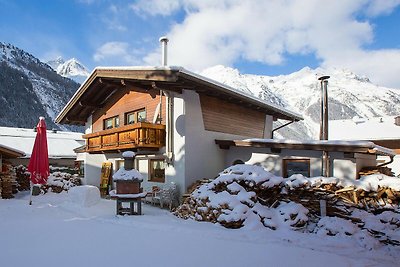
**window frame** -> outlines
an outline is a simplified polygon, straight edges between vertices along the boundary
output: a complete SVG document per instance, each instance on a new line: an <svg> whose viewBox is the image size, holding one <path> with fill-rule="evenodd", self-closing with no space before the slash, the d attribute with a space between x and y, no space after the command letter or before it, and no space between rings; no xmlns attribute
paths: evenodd
<svg viewBox="0 0 400 267"><path fill-rule="evenodd" d="M117 116L110 117L103 120L103 130L113 129L114 128L118 128L120 124L119 115L115 115ZM111 120L112 124L113 125L109 128L106 127L106 122ZM118 120L118 124L117 122Z"/></svg>
<svg viewBox="0 0 400 267"><path fill-rule="evenodd" d="M147 111L145 107L133 111L127 112L126 112L124 116L125 124L126 125L128 125L140 122L145 122L147 118ZM138 116L139 113L144 111L145 112L145 116L144 120L139 121ZM128 122L128 116L131 116L129 115L134 115L134 121L131 123Z"/></svg>
<svg viewBox="0 0 400 267"><path fill-rule="evenodd" d="M148 166L149 174L148 181L153 182L165 183L166 177L165 172L166 164L165 159L157 158L152 158L154 159L149 159L148 162L149 165ZM163 163L164 170L163 175L163 177L159 178L160 177L155 177L155 169L153 169L153 162L156 162L159 161Z"/></svg>
<svg viewBox="0 0 400 267"><path fill-rule="evenodd" d="M308 163L308 171L307 169L308 175L307 173L306 177L310 177L311 165L310 158L288 158L282 160L282 177L287 178L288 176L288 163L291 162L295 162Z"/></svg>

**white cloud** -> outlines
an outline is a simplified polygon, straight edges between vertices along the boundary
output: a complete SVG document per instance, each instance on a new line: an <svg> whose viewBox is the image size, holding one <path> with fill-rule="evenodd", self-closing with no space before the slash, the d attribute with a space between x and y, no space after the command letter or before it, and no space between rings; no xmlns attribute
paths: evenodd
<svg viewBox="0 0 400 267"><path fill-rule="evenodd" d="M241 0L212 1L182 0L168 1L154 0L138 1L132 8L137 12L142 14L167 16L181 9L185 11L185 17L183 21L172 26L167 34L170 40L169 45L169 65L181 65L196 71L217 64L231 65L240 59L272 65L284 64L287 54L313 54L321 61L323 66L342 66L350 69L362 75L368 75L371 79L384 85L400 87L399 65L400 49L367 50L364 48L374 40L374 29L370 20L374 16L389 14L400 4L400 0L357 0L347 1L289 0L285 1ZM159 49L147 54L143 59L148 65L159 65ZM360 19L360 15L364 15L364 20Z"/></svg>
<svg viewBox="0 0 400 267"><path fill-rule="evenodd" d="M130 47L128 43L124 42L107 42L98 48L95 53L93 57L94 60L103 64L118 64L123 63L131 65L136 65L140 62L137 58L138 51L136 51Z"/></svg>
<svg viewBox="0 0 400 267"><path fill-rule="evenodd" d="M103 22L107 27L108 29L122 32L126 32L128 30L126 26L121 22L121 15L123 12L120 7L117 6L113 4L109 6L107 14L102 16L101 18Z"/></svg>
<svg viewBox="0 0 400 267"><path fill-rule="evenodd" d="M157 15L167 16L176 11L180 8L181 4L182 1L178 0L167 0L169 1L161 0L150 0L152 1L144 0L140 0L130 6L136 13L140 15L147 14L154 16Z"/></svg>
<svg viewBox="0 0 400 267"><path fill-rule="evenodd" d="M392 12L400 3L400 0L373 0L372 2L371 0L366 10L366 14L370 16L377 16L383 14L388 14Z"/></svg>

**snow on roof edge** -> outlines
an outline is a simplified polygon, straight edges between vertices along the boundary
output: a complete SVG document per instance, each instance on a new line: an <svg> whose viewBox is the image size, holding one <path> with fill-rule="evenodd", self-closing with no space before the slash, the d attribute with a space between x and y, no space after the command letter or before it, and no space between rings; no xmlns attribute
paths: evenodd
<svg viewBox="0 0 400 267"><path fill-rule="evenodd" d="M21 156L24 157L26 156L26 153L20 150L13 148L10 147L2 144L0 144L0 147L4 148L11 151L16 152L23 155Z"/></svg>
<svg viewBox="0 0 400 267"><path fill-rule="evenodd" d="M293 117L299 120L303 120L303 118L301 114L295 112L268 102L262 100L252 95L251 95L227 85L206 77L190 71L185 69L186 68L181 68L180 72L192 76L196 78L207 82L223 88L230 91L251 99L280 112L281 112L290 117Z"/></svg>
<svg viewBox="0 0 400 267"><path fill-rule="evenodd" d="M397 155L393 150L382 146L377 145L371 141L353 140L305 140L305 141L286 139L266 139L253 138L249 139L237 140L240 141L248 142L271 143L292 144L303 145L301 144L308 145L331 145L350 146L365 147L389 156L393 156Z"/></svg>
<svg viewBox="0 0 400 267"><path fill-rule="evenodd" d="M275 104L266 102L256 97L219 82L214 80L195 73L185 69L185 68L178 66L123 66L107 67L99 66L95 68L77 90L71 98L59 113L54 120L58 124L63 116L63 115L69 108L70 105L77 96L85 91L86 83L95 76L96 71L101 70L171 70L180 72L215 85L223 88L231 92L236 93L240 95L248 98L272 109L282 113L290 117L294 118L298 120L303 120L302 115L293 111L287 109L276 105Z"/></svg>

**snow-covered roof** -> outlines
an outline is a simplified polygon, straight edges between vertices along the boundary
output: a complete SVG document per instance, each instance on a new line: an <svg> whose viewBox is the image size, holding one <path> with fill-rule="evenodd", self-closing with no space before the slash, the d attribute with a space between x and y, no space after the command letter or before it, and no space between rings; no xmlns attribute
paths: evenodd
<svg viewBox="0 0 400 267"><path fill-rule="evenodd" d="M17 149L12 148L3 144L0 144L0 153L1 155L5 155L7 157L15 158L25 156L25 154L24 152Z"/></svg>
<svg viewBox="0 0 400 267"><path fill-rule="evenodd" d="M49 158L76 158L76 154L73 149L83 145L85 141L82 137L82 133L60 131L54 132L48 129L47 134L47 138ZM36 136L36 132L32 129L18 128L4 127L0 127L0 145L8 147L21 152L28 158L30 157Z"/></svg>
<svg viewBox="0 0 400 267"><path fill-rule="evenodd" d="M396 139L400 139L400 126L395 125L395 116L389 117L360 118L356 117L352 119L348 120L333 120L329 121L329 138L339 140L379 140Z"/></svg>
<svg viewBox="0 0 400 267"><path fill-rule="evenodd" d="M221 83L189 71L181 67L173 66L166 67L134 66L128 67L99 67L95 68L59 114L55 120L58 123L78 123L82 124L87 120L86 115L90 114L94 110L89 110L94 103L85 106L83 99L88 96L88 89L93 86L100 80L100 83L106 82L107 79L112 79L120 81L123 79L132 82L139 83L145 81L153 81L162 87L164 81L166 84L163 89L168 90L173 90L172 82L176 83L177 87L197 90L201 87L211 92L226 96L227 100L231 99L247 103L258 109L265 110L279 118L298 121L303 119L302 115L271 103L265 101L246 93ZM95 91L97 95L102 93L98 86ZM70 114L72 119L67 119ZM193 86L188 85L183 86L188 83ZM108 90L107 95L111 94ZM105 99L108 97L105 94Z"/></svg>
<svg viewBox="0 0 400 267"><path fill-rule="evenodd" d="M396 154L393 150L388 148L377 145L372 142L368 141L334 140L309 140L303 141L284 139L246 139L244 140L216 140L216 143L222 147L232 146L247 147L271 147L284 149L307 150L330 151L363 153L372 154L386 155L391 156L395 156Z"/></svg>

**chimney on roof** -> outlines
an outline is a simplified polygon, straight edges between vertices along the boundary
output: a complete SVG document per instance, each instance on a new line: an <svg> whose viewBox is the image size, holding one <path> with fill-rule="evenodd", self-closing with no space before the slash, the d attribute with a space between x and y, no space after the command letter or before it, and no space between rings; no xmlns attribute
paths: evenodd
<svg viewBox="0 0 400 267"><path fill-rule="evenodd" d="M400 126L400 116L396 116L398 117L395 117L395 125Z"/></svg>
<svg viewBox="0 0 400 267"><path fill-rule="evenodd" d="M168 39L166 36L164 36L159 39L159 40L161 44L162 48L162 60L161 65L163 66L167 66L167 44L169 40Z"/></svg>

